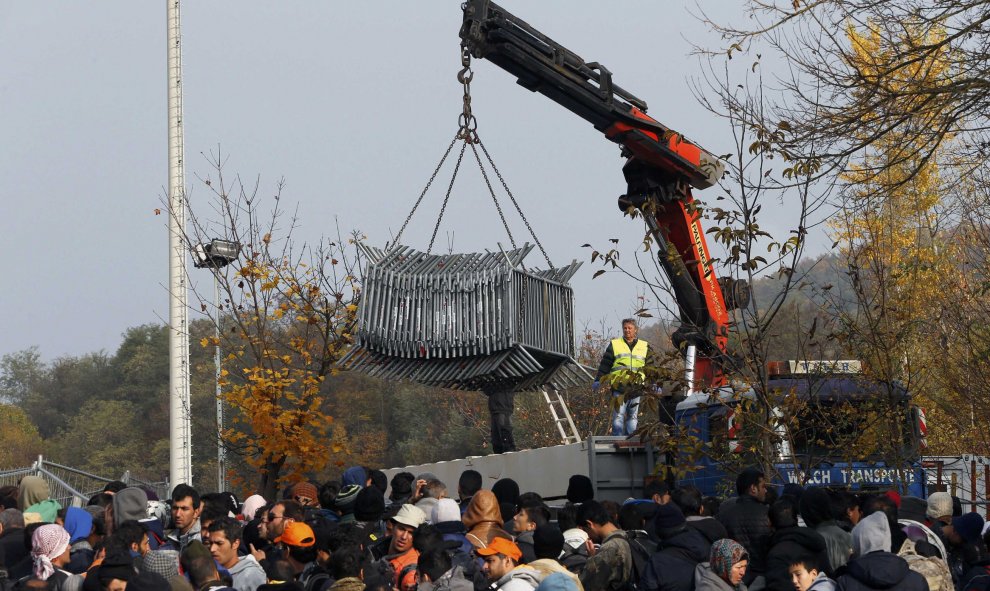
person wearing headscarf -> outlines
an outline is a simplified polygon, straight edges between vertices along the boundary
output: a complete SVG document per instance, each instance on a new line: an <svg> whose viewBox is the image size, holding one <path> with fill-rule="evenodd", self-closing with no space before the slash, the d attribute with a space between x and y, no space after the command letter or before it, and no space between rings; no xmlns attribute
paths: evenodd
<svg viewBox="0 0 990 591"><path fill-rule="evenodd" d="M50 489L47 481L38 476L30 475L24 477L20 483L19 505L24 513L27 522L33 519L26 514L37 514L41 518L33 520L48 523L53 523L62 507L58 502L50 498Z"/></svg>
<svg viewBox="0 0 990 591"><path fill-rule="evenodd" d="M64 526L70 537L70 560L64 569L72 573L80 574L85 572L92 563L95 555L94 550L89 540L93 527L93 517L89 512L77 507L69 507L66 512Z"/></svg>
<svg viewBox="0 0 990 591"><path fill-rule="evenodd" d="M31 552L32 568L32 578L42 581L56 580L61 591L78 591L82 588L83 578L79 575L75 575L63 569L70 560L70 534L62 526L54 524L48 524L37 528L32 535L32 548Z"/></svg>
<svg viewBox="0 0 990 591"><path fill-rule="evenodd" d="M743 546L734 540L725 538L715 541L712 545L709 555L709 561L698 564L695 571L695 591L746 591L746 585L742 582L749 562L749 555Z"/></svg>
<svg viewBox="0 0 990 591"><path fill-rule="evenodd" d="M256 511L267 504L266 500L261 495L253 494L245 500L241 508L241 514L242 520L248 522L254 520Z"/></svg>

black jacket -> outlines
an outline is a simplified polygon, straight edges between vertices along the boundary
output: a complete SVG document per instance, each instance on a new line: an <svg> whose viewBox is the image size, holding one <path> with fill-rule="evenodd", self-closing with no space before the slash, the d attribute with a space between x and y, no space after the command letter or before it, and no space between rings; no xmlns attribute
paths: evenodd
<svg viewBox="0 0 990 591"><path fill-rule="evenodd" d="M805 556L822 556L826 551L826 543L822 535L810 528L796 526L778 530L772 535L766 559L766 588L770 591L792 591L794 587L789 572L789 567L795 560Z"/></svg>
<svg viewBox="0 0 990 591"><path fill-rule="evenodd" d="M729 537L728 533L724 525L715 518L706 517L700 519L688 518L686 525L700 532L707 540L709 545L720 539Z"/></svg>
<svg viewBox="0 0 990 591"><path fill-rule="evenodd" d="M698 563L708 561L711 543L695 528L686 527L683 531L669 538L660 541L659 549L651 558L644 570L639 589L645 591L690 591L694 589L694 576L695 568Z"/></svg>
<svg viewBox="0 0 990 591"><path fill-rule="evenodd" d="M768 519L768 507L751 496L745 495L740 497L733 503L719 512L718 519L725 527L730 538L741 544L746 550L750 558L749 566L747 570L747 581L750 577L766 573L766 556L772 531Z"/></svg>
<svg viewBox="0 0 990 591"><path fill-rule="evenodd" d="M4 530L0 538L0 546L3 550L2 554L8 571L15 565L28 557L28 551L25 547L24 534L23 528L10 528Z"/></svg>
<svg viewBox="0 0 990 591"><path fill-rule="evenodd" d="M837 591L877 591L882 590L913 591L929 591L928 583L923 576L909 569L907 562L902 558L889 552L877 551L851 560L845 567L845 574L838 577L836 587Z"/></svg>

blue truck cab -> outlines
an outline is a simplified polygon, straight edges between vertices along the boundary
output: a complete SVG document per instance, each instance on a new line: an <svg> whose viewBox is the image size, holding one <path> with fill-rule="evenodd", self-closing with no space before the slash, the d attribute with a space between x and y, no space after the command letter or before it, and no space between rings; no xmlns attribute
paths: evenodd
<svg viewBox="0 0 990 591"><path fill-rule="evenodd" d="M921 451L925 445L925 422L923 410L911 404L909 393L899 384L879 384L855 375L828 374L777 375L768 381L769 394L763 400L781 400L783 405L770 409L771 425L761 427L775 431L774 472L768 475L769 484L781 486L788 483L861 491L894 489L905 495L926 498L924 471L921 464ZM688 470L679 474L678 483L695 485L706 495L732 495L733 471L722 467L735 456L749 452L742 422L755 420L741 411L744 405L757 399L754 389L725 389L712 393L693 393L677 404L674 420L682 435L694 439L695 445L684 445L676 463ZM886 458L854 449L856 439L871 428L869 421L877 422L877 400L884 400L884 416L903 422L904 443ZM898 459L891 462L890 455L896 455ZM709 450L699 454L698 448Z"/></svg>

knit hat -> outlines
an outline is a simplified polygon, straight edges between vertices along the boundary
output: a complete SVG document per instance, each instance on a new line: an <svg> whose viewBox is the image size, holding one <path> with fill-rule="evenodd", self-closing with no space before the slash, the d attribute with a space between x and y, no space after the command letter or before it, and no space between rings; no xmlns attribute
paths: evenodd
<svg viewBox="0 0 990 591"><path fill-rule="evenodd" d="M148 518L148 502L147 495L144 490L136 487L127 487L113 495L113 503L114 525L118 527L127 520L142 520Z"/></svg>
<svg viewBox="0 0 990 591"><path fill-rule="evenodd" d="M179 555L178 551L169 549L150 550L143 558L141 564L141 570L155 573L161 576L167 580L179 575L178 566L178 559Z"/></svg>
<svg viewBox="0 0 990 591"><path fill-rule="evenodd" d="M297 500L300 498L306 498L315 502L318 498L318 490L313 484L304 481L295 484L292 488L292 497Z"/></svg>
<svg viewBox="0 0 990 591"><path fill-rule="evenodd" d="M447 522L461 522L461 517L460 508L454 500L449 498L444 498L439 500L432 510L431 523L436 524Z"/></svg>
<svg viewBox="0 0 990 591"><path fill-rule="evenodd" d="M127 589L134 591L170 591L171 587L168 581L163 577L155 572L147 571L141 571L130 579L127 584Z"/></svg>
<svg viewBox="0 0 990 591"><path fill-rule="evenodd" d="M901 502L901 506L898 512L899 519L906 519L924 523L928 505L926 501L918 497L910 496L903 496Z"/></svg>
<svg viewBox="0 0 990 591"><path fill-rule="evenodd" d="M344 514L350 514L354 512L354 507L358 495L362 488L354 483L341 488L334 500L334 508Z"/></svg>
<svg viewBox="0 0 990 591"><path fill-rule="evenodd" d="M657 505L656 512L654 518L654 526L657 533L660 537L665 538L681 530L686 521L685 517L679 507L674 502L661 505Z"/></svg>
<svg viewBox="0 0 990 591"><path fill-rule="evenodd" d="M403 499L409 497L412 493L412 476L402 473L394 475L390 482L391 490L390 499Z"/></svg>
<svg viewBox="0 0 990 591"><path fill-rule="evenodd" d="M500 503L508 503L512 505L513 509L512 513L514 516L514 508L517 502L520 492L518 484L511 478L502 478L495 483L491 489ZM509 519L512 519L510 514Z"/></svg>
<svg viewBox="0 0 990 591"><path fill-rule="evenodd" d="M953 518L951 523L953 528L960 537L967 543L974 543L979 540L983 528L984 520L978 513L970 512L958 517Z"/></svg>
<svg viewBox="0 0 990 591"><path fill-rule="evenodd" d="M55 568L51 561L61 556L69 548L70 535L62 526L53 524L41 526L35 530L31 538L32 546L31 554L33 565L34 576L39 579L45 581L53 574Z"/></svg>
<svg viewBox="0 0 990 591"><path fill-rule="evenodd" d="M313 546L316 540L315 534L310 526L303 522L292 522L286 526L281 536L279 536L273 541L276 543L283 543L289 546L305 548Z"/></svg>
<svg viewBox="0 0 990 591"><path fill-rule="evenodd" d="M416 506L409 504L403 504L395 516L391 517L391 521L414 528L417 528L426 521L426 516L424 512Z"/></svg>
<svg viewBox="0 0 990 591"><path fill-rule="evenodd" d="M730 576L733 565L743 560L748 560L748 554L743 546L731 539L724 538L715 541L711 546L709 561L712 571L723 580L727 582L730 580Z"/></svg>
<svg viewBox="0 0 990 591"><path fill-rule="evenodd" d="M98 582L104 587L113 579L128 581L136 574L133 565L133 559L128 552L115 552L106 555L103 562L97 569L96 577L93 577L94 572L87 576L87 582L91 577Z"/></svg>
<svg viewBox="0 0 990 591"><path fill-rule="evenodd" d="M360 487L364 487L367 481L367 477L365 469L360 466L354 466L346 469L342 477L342 484L345 488L349 485L356 485Z"/></svg>
<svg viewBox="0 0 990 591"><path fill-rule="evenodd" d="M555 560L560 557L564 546L564 536L557 525L550 523L546 523L536 527L533 533L533 540L534 552L537 559L546 558Z"/></svg>
<svg viewBox="0 0 990 591"><path fill-rule="evenodd" d="M590 478L584 475L577 474L570 477L566 493L567 500L572 503L579 504L594 498L594 488Z"/></svg>
<svg viewBox="0 0 990 591"><path fill-rule="evenodd" d="M383 495L387 492L388 486L388 479L384 472L377 470L373 470L368 473L368 476L371 480L371 485L381 491Z"/></svg>
<svg viewBox="0 0 990 591"><path fill-rule="evenodd" d="M364 522L372 522L380 519L385 510L384 494L377 488L372 486L360 490L357 495L354 505L354 513L356 520Z"/></svg>
<svg viewBox="0 0 990 591"><path fill-rule="evenodd" d="M898 510L901 506L901 495L896 491L892 490L888 490L884 495L893 501Z"/></svg>
<svg viewBox="0 0 990 591"><path fill-rule="evenodd" d="M950 516L953 514L953 504L951 495L947 492L935 492L930 495L927 502L927 507L926 516L932 519L938 519L939 517Z"/></svg>

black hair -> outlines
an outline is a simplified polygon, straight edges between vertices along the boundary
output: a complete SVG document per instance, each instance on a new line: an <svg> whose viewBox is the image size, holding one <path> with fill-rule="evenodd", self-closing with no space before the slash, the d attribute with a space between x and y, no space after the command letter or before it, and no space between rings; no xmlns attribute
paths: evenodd
<svg viewBox="0 0 990 591"><path fill-rule="evenodd" d="M450 556L444 550L435 550L430 552L420 554L417 565L417 570L421 573L426 574L431 582L435 582L452 568L452 564Z"/></svg>
<svg viewBox="0 0 990 591"><path fill-rule="evenodd" d="M800 566L808 571L815 570L819 572L825 572L822 566L822 561L819 557L812 554L803 554L791 559L788 567Z"/></svg>
<svg viewBox="0 0 990 591"><path fill-rule="evenodd" d="M112 504L113 499L113 495L105 492L101 492L94 495L88 500L87 506L94 506L105 507Z"/></svg>
<svg viewBox="0 0 990 591"><path fill-rule="evenodd" d="M328 544L331 555L340 548L347 545L358 545L363 547L362 543L365 538L365 532L355 523L346 523L338 526L329 536Z"/></svg>
<svg viewBox="0 0 990 591"><path fill-rule="evenodd" d="M228 516L224 516L212 521L208 528L208 532L212 533L217 532L223 532L228 541L232 544L236 541L241 539L243 528L238 520Z"/></svg>
<svg viewBox="0 0 990 591"><path fill-rule="evenodd" d="M557 523L562 532L571 529L577 528L577 523L576 518L578 505L568 502L564 506L559 508L557 512Z"/></svg>
<svg viewBox="0 0 990 591"><path fill-rule="evenodd" d="M118 480L107 482L102 492L115 493L119 492L128 486L127 484Z"/></svg>
<svg viewBox="0 0 990 591"><path fill-rule="evenodd" d="M716 496L707 496L702 499L702 505L704 508L704 515L711 517L715 517L718 513L722 502L720 498Z"/></svg>
<svg viewBox="0 0 990 591"><path fill-rule="evenodd" d="M669 493L670 490L666 482L660 479L653 479L646 483L644 487L644 499L650 499L655 495L660 495L661 497Z"/></svg>
<svg viewBox="0 0 990 591"><path fill-rule="evenodd" d="M876 512L883 512L887 519L892 537L895 531L899 531L898 516L898 510L896 505L892 499L885 495L881 494L868 497L862 502L861 507L864 517Z"/></svg>
<svg viewBox="0 0 990 591"><path fill-rule="evenodd" d="M114 530L112 537L119 539L130 551L133 544L140 545L142 539L146 533L146 529L135 520L128 520L123 523Z"/></svg>
<svg viewBox="0 0 990 591"><path fill-rule="evenodd" d="M703 504L703 498L699 489L692 485L686 485L684 486L675 488L671 493L671 501L681 509L682 513L686 516L696 516L700 515Z"/></svg>
<svg viewBox="0 0 990 591"><path fill-rule="evenodd" d="M283 506L283 516L287 519L292 519L296 521L303 521L305 517L305 509L299 502L292 500L281 500L274 504Z"/></svg>
<svg viewBox="0 0 990 591"><path fill-rule="evenodd" d="M635 503L626 503L620 508L618 516L618 527L626 531L642 530L644 526L645 520L644 516L637 508Z"/></svg>
<svg viewBox="0 0 990 591"><path fill-rule="evenodd" d="M760 479L765 479L765 473L758 468L754 467L747 467L737 476L736 483L736 490L739 497L746 495L751 487L759 484Z"/></svg>
<svg viewBox="0 0 990 591"><path fill-rule="evenodd" d="M171 494L171 499L174 504L186 498L191 498L193 509L199 509L201 502L201 498L197 490L187 484L181 483L174 488Z"/></svg>
<svg viewBox="0 0 990 591"><path fill-rule="evenodd" d="M796 509L793 497L786 497L778 500L771 505L768 514L769 519L772 527L776 530L797 526Z"/></svg>
<svg viewBox="0 0 990 591"><path fill-rule="evenodd" d="M300 563L305 564L315 561L317 554L317 549L315 545L307 547L299 547L286 544L286 548L288 549L288 554L295 560Z"/></svg>
<svg viewBox="0 0 990 591"><path fill-rule="evenodd" d="M581 504L578 508L575 518L578 525L582 526L589 521L596 525L601 526L606 524L611 521L609 514L602 504L594 500L590 500Z"/></svg>
<svg viewBox="0 0 990 591"><path fill-rule="evenodd" d="M371 485L379 490L384 495L388 488L388 479L384 472L380 470L370 470L368 473L368 477L371 481Z"/></svg>
<svg viewBox="0 0 990 591"><path fill-rule="evenodd" d="M532 492L527 492L519 495L516 502L516 511L517 513L524 508L537 507L544 505L543 499L538 493Z"/></svg>
<svg viewBox="0 0 990 591"><path fill-rule="evenodd" d="M353 544L348 544L340 547L331 554L330 563L332 573L334 578L338 580L345 578L355 578L360 577L363 563L363 556L360 546Z"/></svg>
<svg viewBox="0 0 990 591"><path fill-rule="evenodd" d="M218 572L212 557L206 556L199 556L187 561L182 561L183 569L188 573L194 588L198 588L207 582L217 579ZM180 498L186 498L187 495Z"/></svg>
<svg viewBox="0 0 990 591"><path fill-rule="evenodd" d="M532 506L523 506L520 510L520 512L525 512L529 521L533 522L538 527L550 522L551 513L548 507L541 503L540 505Z"/></svg>
<svg viewBox="0 0 990 591"><path fill-rule="evenodd" d="M442 551L444 548L444 543L443 534L435 527L427 523L423 523L414 530L413 535L413 547L421 554L436 551Z"/></svg>
<svg viewBox="0 0 990 591"><path fill-rule="evenodd" d="M225 507L219 505L215 502L203 502L203 509L200 515L200 521L209 523L228 516L228 512Z"/></svg>
<svg viewBox="0 0 990 591"><path fill-rule="evenodd" d="M341 487L341 483L335 480L331 480L321 485L318 490L318 501L321 507L326 508L332 507L335 499Z"/></svg>
<svg viewBox="0 0 990 591"><path fill-rule="evenodd" d="M33 547L32 540L34 531L40 527L47 524L43 522L34 522L36 523L27 524L24 528L24 547L29 555Z"/></svg>
<svg viewBox="0 0 990 591"><path fill-rule="evenodd" d="M618 514L621 506L617 502L609 500L604 500L600 502L602 506L605 510L609 517L609 521L614 525L617 525L618 519Z"/></svg>
<svg viewBox="0 0 990 591"><path fill-rule="evenodd" d="M477 470L468 469L461 473L458 483L458 493L465 497L470 497L477 493L481 488L483 483L482 475Z"/></svg>
<svg viewBox="0 0 990 591"><path fill-rule="evenodd" d="M295 573L291 563L284 559L278 560L269 560L263 561L267 564L264 568L268 581L275 581L292 582L295 576Z"/></svg>

